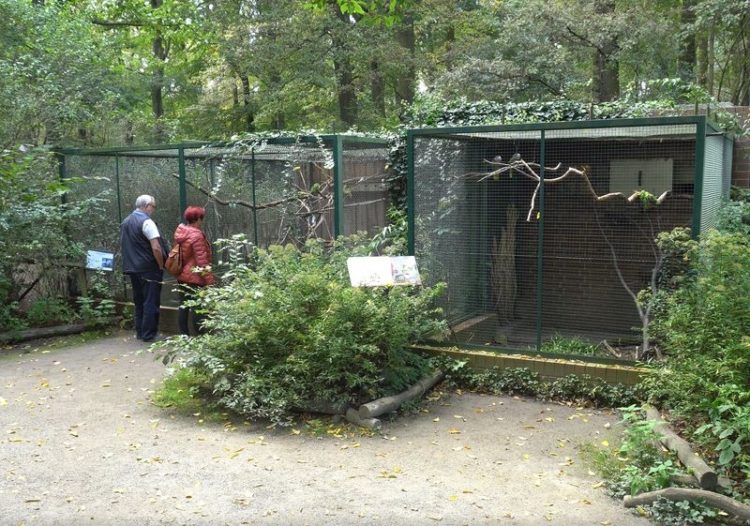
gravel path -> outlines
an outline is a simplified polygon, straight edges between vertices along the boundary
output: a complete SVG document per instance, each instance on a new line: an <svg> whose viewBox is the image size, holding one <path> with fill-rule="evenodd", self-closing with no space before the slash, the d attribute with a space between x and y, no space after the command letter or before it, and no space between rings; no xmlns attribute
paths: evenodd
<svg viewBox="0 0 750 526"><path fill-rule="evenodd" d="M199 416L178 416L150 404L149 396L163 377L164 367L147 353L138 353L145 345L122 333L81 345L53 350L31 347L0 350L0 525L219 525L223 524L338 525L600 525L625 526L648 525L649 521L631 514L605 494L596 477L583 466L576 445L610 438L617 415L515 398L466 394L437 397L421 413L384 424L383 433L365 437L350 433L317 437L304 428L276 431L255 424L207 423Z"/></svg>

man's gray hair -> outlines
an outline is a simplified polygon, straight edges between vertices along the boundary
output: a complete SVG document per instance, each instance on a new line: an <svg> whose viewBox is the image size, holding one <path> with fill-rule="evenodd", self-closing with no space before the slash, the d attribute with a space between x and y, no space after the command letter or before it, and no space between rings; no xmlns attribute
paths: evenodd
<svg viewBox="0 0 750 526"><path fill-rule="evenodd" d="M150 204L155 202L155 198L150 195L144 194L137 198L135 203L135 207L139 209L143 209Z"/></svg>

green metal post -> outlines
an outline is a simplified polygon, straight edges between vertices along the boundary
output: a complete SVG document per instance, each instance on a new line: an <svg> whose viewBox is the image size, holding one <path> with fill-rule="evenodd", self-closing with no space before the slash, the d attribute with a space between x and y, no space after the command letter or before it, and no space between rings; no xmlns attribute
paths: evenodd
<svg viewBox="0 0 750 526"><path fill-rule="evenodd" d="M177 221L181 221L184 212L187 206L186 176L184 148L178 148L178 162L179 184L179 195L180 217Z"/></svg>
<svg viewBox="0 0 750 526"><path fill-rule="evenodd" d="M251 150L251 174L252 196L253 210L252 208L253 218L254 243L257 248L258 246L259 239L258 230L257 205L256 198L256 185L255 162L255 146Z"/></svg>
<svg viewBox="0 0 750 526"><path fill-rule="evenodd" d="M120 175L120 161L119 155L115 154L115 179L117 199L118 219L118 227L123 221L122 205ZM127 299L127 282L128 280L125 274L121 274L122 297Z"/></svg>
<svg viewBox="0 0 750 526"><path fill-rule="evenodd" d="M118 218L118 223L121 224L123 220L122 213L122 206L120 184L120 167L119 156L115 154L115 179L117 200Z"/></svg>
<svg viewBox="0 0 750 526"><path fill-rule="evenodd" d="M57 152L56 155L58 159L58 176L61 183L66 179L66 162L65 164L66 157L63 153ZM64 205L67 201L67 197L65 192L61 196L61 201Z"/></svg>
<svg viewBox="0 0 750 526"><path fill-rule="evenodd" d="M703 201L704 170L706 141L706 124L705 119L701 119L696 124L695 150L694 183L693 219L691 233L692 239L698 239L701 232L701 228Z"/></svg>
<svg viewBox="0 0 750 526"><path fill-rule="evenodd" d="M479 222L480 228L479 237L472 248L473 254L481 254L485 250L479 247L492 246L489 241L488 230L489 200L488 183L485 182L480 188L481 195L480 218ZM483 258L480 257L476 264L476 270L481 278L481 285L477 295L481 298L482 304L490 304L491 298L488 294L490 287L488 280L488 275L487 268L482 262Z"/></svg>
<svg viewBox="0 0 750 526"><path fill-rule="evenodd" d="M541 135L540 150L540 176L538 200L539 200L538 211L539 216L538 223L537 265L536 315L536 343L537 351L541 351L542 339L542 324L543 302L543 267L544 245L544 231L545 211L544 206L545 186L544 182L545 174L545 129L540 130Z"/></svg>
<svg viewBox="0 0 750 526"><path fill-rule="evenodd" d="M333 173L334 195L334 238L344 234L343 222L344 220L344 202L343 183L344 171L343 136L337 135L333 143L334 151L334 164Z"/></svg>
<svg viewBox="0 0 750 526"><path fill-rule="evenodd" d="M408 130L407 135L406 153L407 165L407 212L408 234L408 245L407 247L409 255L415 255L415 199L414 176L414 136L412 130Z"/></svg>

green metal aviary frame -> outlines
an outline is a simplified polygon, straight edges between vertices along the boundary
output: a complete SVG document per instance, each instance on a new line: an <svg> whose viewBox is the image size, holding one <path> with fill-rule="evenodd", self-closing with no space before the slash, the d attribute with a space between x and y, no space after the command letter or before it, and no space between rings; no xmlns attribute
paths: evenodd
<svg viewBox="0 0 750 526"><path fill-rule="evenodd" d="M388 148L386 139L351 135L302 136L292 137L253 138L232 142L187 142L176 144L90 149L58 149L60 176L77 180L67 200L99 197L100 207L73 233L86 247L116 253L115 266L119 266L119 223L131 211L137 195L150 194L157 198L158 208L154 216L164 236L170 240L186 206L203 206L208 211L204 227L210 240L243 234L258 247L281 243L303 243L309 236L329 239L362 231L373 234L386 226ZM163 304L173 303L175 299L167 286Z"/></svg>
<svg viewBox="0 0 750 526"><path fill-rule="evenodd" d="M638 344L640 322L632 296L645 287L656 264L653 241L658 232L686 226L696 238L714 224L721 201L728 196L733 142L703 116L689 116L409 130L407 139L409 251L416 256L427 283L445 281L449 288L443 306L453 330L450 342L515 351L541 351L544 345L561 345L573 340L583 344L606 341L619 350ZM646 203L648 194L661 199Z"/></svg>

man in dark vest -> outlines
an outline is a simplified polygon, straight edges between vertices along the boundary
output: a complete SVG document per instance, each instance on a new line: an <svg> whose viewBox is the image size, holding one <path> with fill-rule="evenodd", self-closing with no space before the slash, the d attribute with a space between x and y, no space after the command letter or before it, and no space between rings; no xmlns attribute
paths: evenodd
<svg viewBox="0 0 750 526"><path fill-rule="evenodd" d="M153 196L142 195L137 198L134 211L124 219L120 227L120 237L123 267L123 272L130 276L133 292L133 299L135 306L135 328L137 338L146 342L152 342L159 339L158 334L161 290L164 264L168 251L155 223L150 217L156 209L156 202Z"/></svg>

